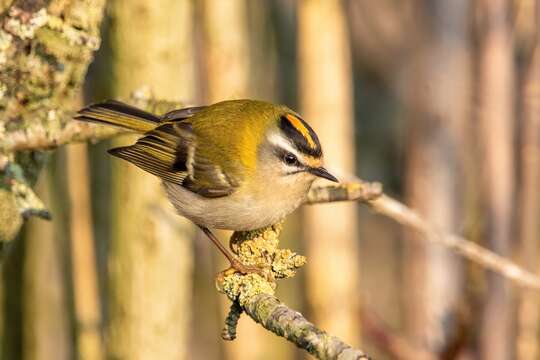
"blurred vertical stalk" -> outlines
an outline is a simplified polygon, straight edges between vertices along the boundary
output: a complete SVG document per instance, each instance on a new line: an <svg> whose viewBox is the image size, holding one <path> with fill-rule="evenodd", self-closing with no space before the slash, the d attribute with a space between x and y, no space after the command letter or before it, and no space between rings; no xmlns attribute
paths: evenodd
<svg viewBox="0 0 540 360"><path fill-rule="evenodd" d="M91 213L90 178L86 143L67 146L67 163L68 189L70 200L70 222L71 256L75 315L77 355L80 360L96 360L103 359L104 353L101 335L101 306L98 291L94 235L92 227L93 223Z"/></svg>
<svg viewBox="0 0 540 360"><path fill-rule="evenodd" d="M61 212L62 194L56 191L60 182L55 181L51 175L50 164L42 173L36 189L42 200L49 205L54 204L58 205L54 208L55 222L34 218L28 221L23 236L25 252L23 271L23 310L23 358L30 360L47 360L51 359L66 360L71 359L73 355L71 332L69 321L70 313L69 301L65 286L67 278L64 271L67 267L65 262L67 249L63 241L67 240L60 235L63 229Z"/></svg>
<svg viewBox="0 0 540 360"><path fill-rule="evenodd" d="M404 95L408 113L406 187L407 202L433 224L450 231L462 228L467 183L464 179L466 152L466 128L470 114L471 80L469 37L470 17L470 2L465 0L436 0L423 3L418 14L416 38L413 42L411 64L406 69L406 91ZM458 308L463 292L463 272L458 257L447 249L420 241L407 241L404 245L404 258L403 267L405 295L405 326L410 339L434 354L442 354L452 341L451 337L459 324ZM406 236L416 239L419 235L406 231Z"/></svg>
<svg viewBox="0 0 540 360"><path fill-rule="evenodd" d="M320 136L325 153L325 161L330 169L335 169L340 173L354 173L355 154L351 58L346 20L341 1L303 0L299 2L298 19L299 74L300 86L300 109L302 114ZM356 204L332 204L305 208L303 230L308 259L307 274L307 300L315 323L326 330L356 345L360 340L359 309L360 290L359 277L359 263L361 259L358 248L357 213Z"/></svg>
<svg viewBox="0 0 540 360"><path fill-rule="evenodd" d="M250 60L249 55L249 42L247 24L247 5L246 0L230 0L226 1L216 0L204 0L203 24L204 28L204 53L206 61L205 66L207 81L207 99L212 103L226 99L245 98L249 93Z"/></svg>
<svg viewBox="0 0 540 360"><path fill-rule="evenodd" d="M0 354L0 359L18 359L22 358L23 348L22 323L23 301L24 297L23 290L23 269L25 250L24 242L22 239L22 232L13 242L12 246L9 250L9 256L2 259L2 263L0 269L2 284L2 323Z"/></svg>
<svg viewBox="0 0 540 360"><path fill-rule="evenodd" d="M532 12L533 16L533 34L527 34L532 40L531 47L532 51L521 80L521 123L520 166L521 171L519 191L520 210L519 223L521 259L523 265L533 272L539 273L540 243L540 229L538 225L538 219L540 219L540 1L536 0L532 7L536 6L536 10ZM523 360L531 360L540 358L540 347L538 335L540 330L540 298L536 292L524 290L520 295L518 311L517 342L517 358Z"/></svg>
<svg viewBox="0 0 540 360"><path fill-rule="evenodd" d="M250 50L250 39L248 27L248 4L246 0L206 0L202 2L202 15L204 66L206 77L206 100L210 103L231 99L249 98L251 93L251 76L252 72ZM283 346L268 339L272 338L257 324L251 321L241 320L238 327L239 336L235 341L223 343L226 358L233 359L270 359L275 358L276 350ZM222 319L226 316L230 305L229 301L225 298L221 298ZM220 257L219 264L223 264Z"/></svg>
<svg viewBox="0 0 540 360"><path fill-rule="evenodd" d="M478 116L479 124L479 141L481 145L482 162L478 164L482 185L482 204L485 210L485 233L486 245L503 256L511 257L512 225L515 186L514 181L514 94L515 88L511 18L509 11L510 4L508 0L480 0L479 52L478 78L479 102ZM482 359L496 360L513 358L513 301L509 282L490 272L481 323L480 354Z"/></svg>
<svg viewBox="0 0 540 360"><path fill-rule="evenodd" d="M107 357L117 359L181 359L189 357L188 342L191 310L192 264L192 225L185 219L177 215L166 198L159 179L123 161L114 158L112 174L112 226L110 249L108 261L108 296ZM111 15L110 40L113 58L111 63L112 75L111 85L114 96L127 98L131 92L147 85L151 93L158 98L191 102L194 95L194 81L192 0L113 0L110 4ZM118 139L113 145L126 144ZM134 141L132 137L124 140Z"/></svg>

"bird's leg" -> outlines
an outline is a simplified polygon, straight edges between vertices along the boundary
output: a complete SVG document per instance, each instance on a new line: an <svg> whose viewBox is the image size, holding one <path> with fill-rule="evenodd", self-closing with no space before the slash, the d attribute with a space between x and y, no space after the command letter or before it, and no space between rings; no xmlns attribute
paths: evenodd
<svg viewBox="0 0 540 360"><path fill-rule="evenodd" d="M198 224L199 227L208 237L219 250L227 259L229 261L232 268L243 274L253 273L257 273L261 274L263 270L255 266L251 266L243 264L238 258L231 253L207 227Z"/></svg>

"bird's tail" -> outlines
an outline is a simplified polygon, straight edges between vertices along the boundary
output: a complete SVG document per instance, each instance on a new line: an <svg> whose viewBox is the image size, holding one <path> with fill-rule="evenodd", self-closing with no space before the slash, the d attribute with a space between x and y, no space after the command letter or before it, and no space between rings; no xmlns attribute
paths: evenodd
<svg viewBox="0 0 540 360"><path fill-rule="evenodd" d="M144 133L153 129L157 126L160 121L159 117L150 113L137 108L115 100L111 100L104 102L91 105L79 111L75 119L85 121L115 126L135 131L140 133Z"/></svg>

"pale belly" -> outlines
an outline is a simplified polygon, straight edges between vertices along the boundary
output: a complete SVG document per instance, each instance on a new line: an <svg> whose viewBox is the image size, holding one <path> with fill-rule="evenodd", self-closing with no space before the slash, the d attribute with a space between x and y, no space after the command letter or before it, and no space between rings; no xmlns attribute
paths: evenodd
<svg viewBox="0 0 540 360"><path fill-rule="evenodd" d="M246 195L239 191L228 196L217 198L205 198L175 184L164 182L165 189L171 202L180 214L197 224L212 228L232 230L252 230L275 224L297 208L304 200L309 188L309 183L297 188L293 187L268 189L267 193L258 197Z"/></svg>

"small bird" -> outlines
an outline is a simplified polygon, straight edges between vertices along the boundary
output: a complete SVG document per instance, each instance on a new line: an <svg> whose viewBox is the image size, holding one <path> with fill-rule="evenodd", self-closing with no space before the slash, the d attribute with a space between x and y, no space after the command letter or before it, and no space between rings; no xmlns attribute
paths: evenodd
<svg viewBox="0 0 540 360"><path fill-rule="evenodd" d="M131 163L161 179L168 196L178 213L194 222L210 239L231 263L231 267L242 273L258 272L258 269L242 264L215 236L209 228L239 231L259 229L276 223L300 206L305 199L312 183L318 177L337 182L339 181L323 167L323 153L316 133L299 115L285 106L254 100L229 100L206 106L183 108L158 116L118 101L111 100L86 107L79 111L75 119L85 121L116 126L143 134L133 145L110 149L109 153Z"/></svg>

